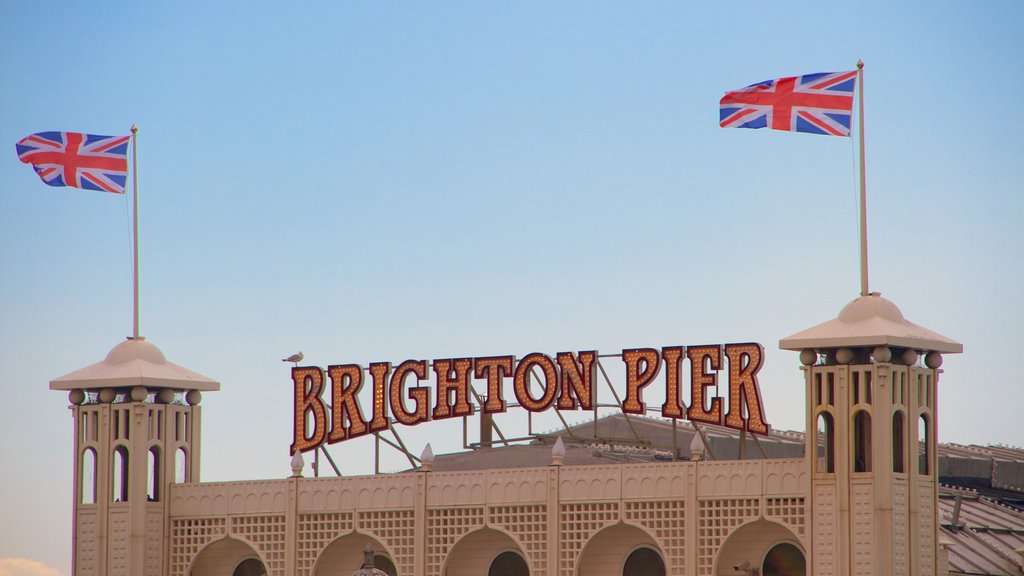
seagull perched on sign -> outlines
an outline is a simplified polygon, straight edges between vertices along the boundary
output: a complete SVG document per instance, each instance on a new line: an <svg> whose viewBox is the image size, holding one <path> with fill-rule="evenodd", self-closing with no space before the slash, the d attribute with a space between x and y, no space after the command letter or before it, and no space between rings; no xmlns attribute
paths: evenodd
<svg viewBox="0 0 1024 576"><path fill-rule="evenodd" d="M299 352L291 355L286 358L282 359L283 362L292 362L297 367L298 362L302 361L304 357L303 352Z"/></svg>

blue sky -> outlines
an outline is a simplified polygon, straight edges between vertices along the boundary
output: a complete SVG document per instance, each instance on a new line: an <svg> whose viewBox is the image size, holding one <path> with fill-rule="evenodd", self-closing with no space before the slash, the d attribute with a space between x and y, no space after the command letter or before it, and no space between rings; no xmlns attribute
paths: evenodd
<svg viewBox="0 0 1024 576"><path fill-rule="evenodd" d="M1024 248L1021 110L1024 6L1015 1L839 4L684 3L241 3L105 4L2 1L0 24L0 140L11 146L0 160L0 389L8 400L0 410L0 461L4 461L0 557L27 557L70 572L71 428L65 395L47 390L48 381L96 361L131 332L131 271L128 197L46 186L15 156L13 143L28 134L51 129L121 135L138 124L141 221L142 332L173 361L221 381L223 389L204 398L203 476L206 481L286 477L291 413L289 373L280 358L301 349L311 365L541 352L756 341L767 349L761 380L767 418L776 429L802 429L803 398L796 354L777 350L777 340L832 317L859 292L854 140L769 131L725 130L717 127L717 102L724 91L773 77L849 69L864 59L871 284L915 322L964 343L964 355L947 357L940 390L939 432L941 441L1024 444L1017 420L1024 393L1012 366L1021 337ZM436 453L459 448L460 428L440 423L405 433L417 453L430 440ZM332 449L348 474L370 471L372 445L356 441Z"/></svg>

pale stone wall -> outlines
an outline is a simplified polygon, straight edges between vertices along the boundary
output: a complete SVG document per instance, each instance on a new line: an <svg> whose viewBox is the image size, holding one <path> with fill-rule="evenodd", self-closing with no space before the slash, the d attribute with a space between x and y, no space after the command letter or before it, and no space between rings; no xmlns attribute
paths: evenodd
<svg viewBox="0 0 1024 576"><path fill-rule="evenodd" d="M243 560L247 555L262 558L271 576L332 574L359 565L362 547L370 540L378 552L390 557L401 575L431 576L487 573L484 568L502 551L513 550L522 556L534 575L578 576L620 573L626 556L641 544L659 551L670 575L731 574L718 559L727 540L731 557L759 561L769 543L785 540L810 551L809 473L805 459L657 463L488 470L461 472L424 472L345 478L295 478L272 481L172 485L169 499L171 576L199 575L210 564ZM743 528L743 535L732 542L729 538Z"/></svg>

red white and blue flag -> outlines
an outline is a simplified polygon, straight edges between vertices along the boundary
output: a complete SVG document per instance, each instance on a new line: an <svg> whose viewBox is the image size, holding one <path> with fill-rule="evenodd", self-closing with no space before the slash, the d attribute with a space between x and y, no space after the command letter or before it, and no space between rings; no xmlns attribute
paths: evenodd
<svg viewBox="0 0 1024 576"><path fill-rule="evenodd" d="M23 138L16 145L18 156L23 163L31 164L45 184L52 186L66 186L124 194L127 175L127 152L130 136L106 136L67 132L40 132Z"/></svg>
<svg viewBox="0 0 1024 576"><path fill-rule="evenodd" d="M839 136L849 136L857 71L831 73L818 73L765 81L738 90L726 92L720 101L720 127L763 128Z"/></svg>

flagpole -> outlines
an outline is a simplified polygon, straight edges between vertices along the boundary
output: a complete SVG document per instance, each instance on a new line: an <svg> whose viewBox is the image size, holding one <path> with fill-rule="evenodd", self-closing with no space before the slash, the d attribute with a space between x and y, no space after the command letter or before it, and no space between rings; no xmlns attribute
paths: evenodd
<svg viewBox="0 0 1024 576"><path fill-rule="evenodd" d="M864 118L863 89L863 70L864 64L862 60L858 60L857 64L858 74L859 143L860 177L860 256L861 296L869 296L867 231L865 161Z"/></svg>
<svg viewBox="0 0 1024 576"><path fill-rule="evenodd" d="M133 325L133 339L139 339L139 276L138 223L138 197L137 174L137 126L133 124L131 128L132 138L132 182L134 202L133 211L133 291L134 304Z"/></svg>

